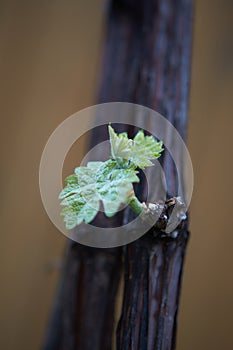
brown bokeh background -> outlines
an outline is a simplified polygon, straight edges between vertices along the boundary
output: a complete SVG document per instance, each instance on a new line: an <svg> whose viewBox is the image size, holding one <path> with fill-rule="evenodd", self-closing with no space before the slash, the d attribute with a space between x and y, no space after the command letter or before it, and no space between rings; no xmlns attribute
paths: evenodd
<svg viewBox="0 0 233 350"><path fill-rule="evenodd" d="M1 46L0 63L1 85L1 233L0 256L0 348L5 350L22 349L40 349L60 270L64 247L67 239L60 234L49 220L41 203L38 182L38 171L41 154L49 136L59 123L73 113L94 103L97 84L103 31L104 5L103 0L86 1L80 0L38 2L34 0L30 1L4 0L0 2L0 40ZM232 36L232 23L233 3L229 0L195 0L194 37L191 88L189 135L188 143L192 158L195 175L195 186L191 208L191 235L185 267L179 321L177 350L233 349L233 284L232 269L233 265L232 168L233 51ZM78 164L84 150L84 143L79 143L79 152L68 157L67 168Z"/></svg>

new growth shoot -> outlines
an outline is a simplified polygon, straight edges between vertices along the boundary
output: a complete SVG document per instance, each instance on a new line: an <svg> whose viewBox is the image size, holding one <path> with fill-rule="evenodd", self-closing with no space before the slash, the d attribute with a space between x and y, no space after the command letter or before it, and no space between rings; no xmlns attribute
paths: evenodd
<svg viewBox="0 0 233 350"><path fill-rule="evenodd" d="M103 205L104 212L107 217L111 217L115 215L123 205L127 205L137 214L141 214L145 208L145 204L139 201L134 192L133 183L138 183L140 180L138 176L138 169L143 169L146 167L154 165L151 160L159 158L163 149L163 145L162 141L157 142L153 136L145 136L143 130L138 131L134 139L129 139L127 133L123 133L117 134L110 124L108 127L111 150L111 155L110 159L104 162L98 161L87 162L87 166L82 166L75 168L74 173L65 179L66 186L60 193L59 198L62 199L61 204L64 208L61 213L64 217L65 224L67 229L72 229L83 222L90 223L96 216L100 208L101 201Z"/></svg>

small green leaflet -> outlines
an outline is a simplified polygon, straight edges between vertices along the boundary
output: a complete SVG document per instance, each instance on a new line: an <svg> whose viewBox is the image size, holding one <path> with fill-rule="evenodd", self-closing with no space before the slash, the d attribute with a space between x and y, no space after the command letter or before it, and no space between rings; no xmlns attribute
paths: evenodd
<svg viewBox="0 0 233 350"><path fill-rule="evenodd" d="M145 136L143 131L141 130L137 133L133 140L129 139L128 138L126 133L117 134L109 124L109 130L111 149L111 154L113 159L120 160L124 159L132 163L137 167L143 169L148 166L152 166L154 164L150 161L153 159L159 158L163 149L162 147L163 145L162 141L157 142L153 136Z"/></svg>
<svg viewBox="0 0 233 350"><path fill-rule="evenodd" d="M147 166L153 165L151 159L158 158L163 150L162 146L162 142L156 142L153 136L145 136L142 130L137 133L133 140L129 139L126 133L117 134L109 124L109 133L111 148L111 154L112 158L104 162L98 161L92 162L88 162L86 166L77 167L74 173L65 179L66 186L60 193L61 204L64 208L61 213L64 217L65 224L67 229L71 229L83 222L90 223L96 216L100 208L101 201L107 218L115 215L120 208L122 204L128 204L134 194L133 183L139 183L137 167L143 169Z"/></svg>

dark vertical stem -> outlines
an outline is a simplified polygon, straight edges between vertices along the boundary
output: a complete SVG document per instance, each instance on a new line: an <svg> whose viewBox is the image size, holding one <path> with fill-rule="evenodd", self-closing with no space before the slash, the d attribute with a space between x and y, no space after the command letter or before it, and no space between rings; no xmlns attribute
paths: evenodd
<svg viewBox="0 0 233 350"><path fill-rule="evenodd" d="M49 350L62 350L85 349L110 350L112 345L112 337L114 318L115 301L121 270L121 249L100 249L83 246L72 241L68 246L63 274L54 307L45 343L42 349Z"/></svg>
<svg viewBox="0 0 233 350"><path fill-rule="evenodd" d="M187 228L185 224L180 231L177 239L154 237L155 232L152 231L128 246L126 254L125 283L124 298L121 319L118 326L117 343L117 349L175 349L178 307L183 264L188 235Z"/></svg>
<svg viewBox="0 0 233 350"><path fill-rule="evenodd" d="M122 101L138 103L153 108L164 115L178 130L185 139L186 134L191 28L191 0L112 0L109 5L109 10L106 28L106 36L100 81L98 102ZM122 313L117 332L117 345L119 350L130 349L174 349L175 345L176 324L183 260L188 235L187 224L179 230L179 236L175 239L155 237L152 231L125 248L125 283ZM72 242L69 247L60 288L58 294L44 347L47 350L70 350L77 349L86 350L111 349L114 313L114 306L121 270L121 248L107 249L88 248ZM175 195L176 174L173 162L166 153L162 160L167 180L168 191L170 195ZM91 144L93 145L107 138L105 134L97 130L92 133ZM120 224L123 218L118 215L109 225ZM156 189L155 178L151 175L151 184ZM143 194L145 187L143 183L138 190ZM132 128L122 126L126 131L133 132Z"/></svg>

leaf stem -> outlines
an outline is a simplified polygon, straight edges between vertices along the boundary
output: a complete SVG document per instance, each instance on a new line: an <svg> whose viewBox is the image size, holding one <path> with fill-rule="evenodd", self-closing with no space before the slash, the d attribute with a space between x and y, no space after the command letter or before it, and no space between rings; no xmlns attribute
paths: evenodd
<svg viewBox="0 0 233 350"><path fill-rule="evenodd" d="M138 200L136 196L132 196L129 202L129 206L135 213L139 215L139 213L140 215L143 209L142 203Z"/></svg>

